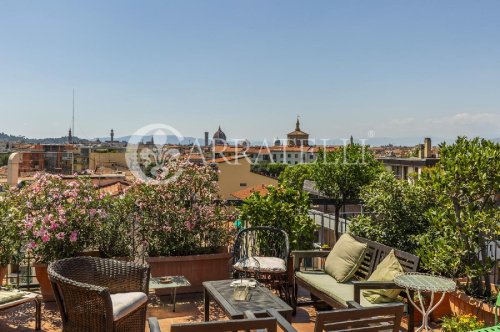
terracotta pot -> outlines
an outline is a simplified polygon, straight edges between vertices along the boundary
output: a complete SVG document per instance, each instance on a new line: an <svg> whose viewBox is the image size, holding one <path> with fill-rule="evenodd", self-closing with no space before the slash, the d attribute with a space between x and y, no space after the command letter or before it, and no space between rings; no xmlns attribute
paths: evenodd
<svg viewBox="0 0 500 332"><path fill-rule="evenodd" d="M51 302L55 301L55 299L51 284L48 275L47 266L48 268L47 264L45 264L35 263L34 265L35 269L36 277L40 286L40 288L44 302Z"/></svg>
<svg viewBox="0 0 500 332"><path fill-rule="evenodd" d="M435 322L441 321L445 316L451 316L452 312L450 302L450 294L446 293L443 300L436 309L434 309L430 315L431 320ZM434 302L439 301L440 298L441 300L442 293L435 293L434 298Z"/></svg>
<svg viewBox="0 0 500 332"><path fill-rule="evenodd" d="M460 315L471 314L475 316L480 320L485 321L487 326L494 325L494 318L495 308L493 305L485 303L479 299L477 299L466 294L462 290L458 290L450 294L449 301L452 313L456 315Z"/></svg>
<svg viewBox="0 0 500 332"><path fill-rule="evenodd" d="M192 286L188 287L181 287L177 289L177 293L186 293L201 292L203 289L202 282L207 281L229 279L231 268L230 264L231 254L224 251L224 253L184 256L160 257L149 257L145 259L151 268L151 273L153 277L182 275L188 279ZM160 295L166 294L170 294L170 290L166 289L157 289L156 293Z"/></svg>
<svg viewBox="0 0 500 332"><path fill-rule="evenodd" d="M9 267L0 265L0 286L6 284L6 277L8 270L8 268Z"/></svg>

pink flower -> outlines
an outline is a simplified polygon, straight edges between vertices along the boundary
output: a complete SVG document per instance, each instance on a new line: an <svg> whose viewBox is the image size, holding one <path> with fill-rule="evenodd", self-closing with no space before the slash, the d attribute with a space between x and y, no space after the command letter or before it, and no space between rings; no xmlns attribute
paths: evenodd
<svg viewBox="0 0 500 332"><path fill-rule="evenodd" d="M43 234L41 238L43 242L48 242L50 239L50 237L48 233L44 233L46 234Z"/></svg>
<svg viewBox="0 0 500 332"><path fill-rule="evenodd" d="M65 234L64 232L60 232L56 234L56 238L59 239L63 239L65 235Z"/></svg>
<svg viewBox="0 0 500 332"><path fill-rule="evenodd" d="M70 242L75 242L77 239L78 233L76 231L72 231L69 238L70 240Z"/></svg>

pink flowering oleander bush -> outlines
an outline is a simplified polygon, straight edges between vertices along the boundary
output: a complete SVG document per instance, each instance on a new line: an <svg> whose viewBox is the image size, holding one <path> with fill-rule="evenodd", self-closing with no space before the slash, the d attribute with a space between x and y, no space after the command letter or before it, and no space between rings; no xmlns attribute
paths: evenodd
<svg viewBox="0 0 500 332"><path fill-rule="evenodd" d="M21 235L25 242L25 249L34 255L37 262L42 263L47 263L54 260L75 256L94 245L101 223L107 216L107 210L103 202L104 195L100 195L89 178L79 177L72 179L64 179L60 176L40 173L35 175L35 182L21 189L17 194L17 206L22 212Z"/></svg>
<svg viewBox="0 0 500 332"><path fill-rule="evenodd" d="M181 256L216 252L220 247L228 245L229 236L228 229L228 222L234 220L232 213L225 206L218 204L220 197L218 193L217 178L217 171L210 166L202 166L189 163L171 163L160 169L156 180L148 182L138 182L128 190L127 195L134 195L139 231L148 256Z"/></svg>
<svg viewBox="0 0 500 332"><path fill-rule="evenodd" d="M0 194L0 266L5 266L11 262L20 248L20 231L19 218L20 212L18 208L12 203L13 199L13 195L10 190Z"/></svg>

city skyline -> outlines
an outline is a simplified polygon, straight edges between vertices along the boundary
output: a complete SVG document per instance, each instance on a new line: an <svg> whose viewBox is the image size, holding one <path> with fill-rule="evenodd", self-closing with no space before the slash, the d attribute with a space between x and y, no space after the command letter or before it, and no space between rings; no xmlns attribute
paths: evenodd
<svg viewBox="0 0 500 332"><path fill-rule="evenodd" d="M171 125L187 136L200 137L205 130L213 133L220 124L230 137L257 140L287 134L299 114L304 130L317 138L368 137L370 131L377 137L454 137L458 135L497 137L500 132L500 37L499 2L483 0L480 4L460 1L405 3L382 1L367 3L352 1L320 1L310 4L291 1L284 4L275 1L237 2L222 1L204 2L150 2L146 5L127 1L71 3L54 1L39 3L17 2L2 3L0 13L0 92L0 132L31 137L61 137L71 127L72 89L75 88L76 136L89 139L106 136L113 127L117 132L117 137L130 135L145 124L158 123Z"/></svg>

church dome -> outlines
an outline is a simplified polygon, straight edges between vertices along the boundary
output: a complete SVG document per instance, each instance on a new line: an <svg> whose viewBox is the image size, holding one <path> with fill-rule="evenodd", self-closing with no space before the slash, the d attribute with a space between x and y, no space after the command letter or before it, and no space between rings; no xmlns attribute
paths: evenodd
<svg viewBox="0 0 500 332"><path fill-rule="evenodd" d="M226 136L224 132L222 131L220 125L218 129L214 134L213 137L214 140L221 140L226 141Z"/></svg>

